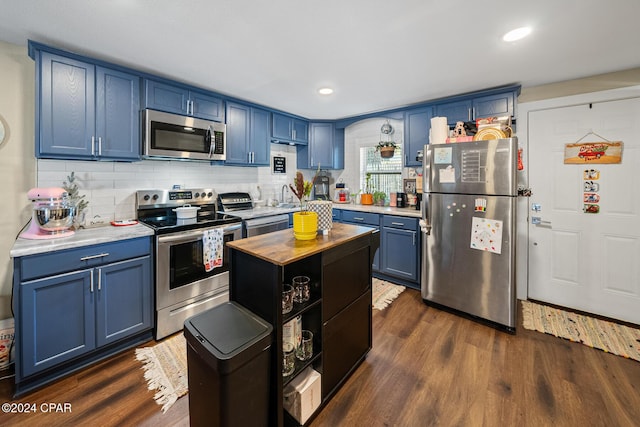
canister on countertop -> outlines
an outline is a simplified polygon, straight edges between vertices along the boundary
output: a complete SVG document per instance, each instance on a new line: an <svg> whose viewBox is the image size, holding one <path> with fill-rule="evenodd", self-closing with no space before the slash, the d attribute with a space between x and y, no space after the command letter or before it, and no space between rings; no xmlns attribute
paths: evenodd
<svg viewBox="0 0 640 427"><path fill-rule="evenodd" d="M396 195L396 206L400 208L402 208L406 207L406 194L402 192L397 192Z"/></svg>

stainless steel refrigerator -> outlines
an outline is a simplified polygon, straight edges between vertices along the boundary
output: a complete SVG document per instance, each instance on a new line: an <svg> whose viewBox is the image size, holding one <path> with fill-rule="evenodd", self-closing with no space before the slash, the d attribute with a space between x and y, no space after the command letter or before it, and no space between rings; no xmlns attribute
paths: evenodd
<svg viewBox="0 0 640 427"><path fill-rule="evenodd" d="M515 275L516 206L517 192L516 176L517 162L517 138L504 139L448 144L426 145L424 150L423 171L422 225L423 237L421 292L423 300L428 303L436 303L485 320L514 332L516 321Z"/></svg>

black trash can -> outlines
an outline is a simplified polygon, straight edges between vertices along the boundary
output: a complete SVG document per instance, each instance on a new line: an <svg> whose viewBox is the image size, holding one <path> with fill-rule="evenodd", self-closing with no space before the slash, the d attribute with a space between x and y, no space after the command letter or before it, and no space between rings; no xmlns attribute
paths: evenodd
<svg viewBox="0 0 640 427"><path fill-rule="evenodd" d="M187 347L190 426L267 426L269 421L270 373L270 348L272 340L272 326L247 309L233 302L228 302L185 320L184 331Z"/></svg>

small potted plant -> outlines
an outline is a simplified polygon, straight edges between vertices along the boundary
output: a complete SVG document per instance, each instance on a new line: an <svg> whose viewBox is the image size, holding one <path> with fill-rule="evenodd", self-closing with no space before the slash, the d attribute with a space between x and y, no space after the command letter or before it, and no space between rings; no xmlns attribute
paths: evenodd
<svg viewBox="0 0 640 427"><path fill-rule="evenodd" d="M371 192L372 191L371 184L371 175L370 173L366 173L365 188L362 195L361 196L361 204L364 205L372 205L373 203L373 196Z"/></svg>
<svg viewBox="0 0 640 427"><path fill-rule="evenodd" d="M396 143L393 141L380 141L376 147L376 151L380 152L380 156L383 158L389 158L393 157L395 150L397 147Z"/></svg>
<svg viewBox="0 0 640 427"><path fill-rule="evenodd" d="M374 191L372 197L373 195L373 201L374 205L380 206L384 206L386 195L387 194L381 191Z"/></svg>
<svg viewBox="0 0 640 427"><path fill-rule="evenodd" d="M75 215L73 221L73 225L75 229L84 228L86 209L89 203L85 198L85 195L80 195L79 187L76 181L75 172L72 171L70 175L67 176L67 180L63 182L63 187L67 192L69 200L76 208Z"/></svg>
<svg viewBox="0 0 640 427"><path fill-rule="evenodd" d="M318 226L318 218L316 212L307 211L307 203L315 178L311 181L305 181L302 172L297 171L293 184L288 186L292 192L298 199L300 203L300 211L293 213L293 229L294 237L299 240L311 240L316 238Z"/></svg>

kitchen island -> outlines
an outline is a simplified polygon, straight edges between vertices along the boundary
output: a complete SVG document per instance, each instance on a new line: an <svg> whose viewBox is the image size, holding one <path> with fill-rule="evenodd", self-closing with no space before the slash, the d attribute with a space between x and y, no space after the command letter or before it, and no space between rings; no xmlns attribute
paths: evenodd
<svg viewBox="0 0 640 427"><path fill-rule="evenodd" d="M310 367L321 375L321 396L319 406L305 423L309 422L337 391L347 378L364 359L372 346L371 295L372 261L379 244L379 233L375 228L335 223L328 235L318 235L315 240L301 241L294 239L292 230L283 230L229 243L231 262L230 299L244 306L274 326L271 368L270 425L283 426L300 424L285 408L284 392L290 382ZM302 329L313 332L313 356L307 361L297 360L294 372L286 377L282 376L283 344L283 329L292 322L300 321ZM291 283L293 277L302 275L311 278L310 300L302 303L295 303L292 311L282 314L282 299L283 285Z"/></svg>

